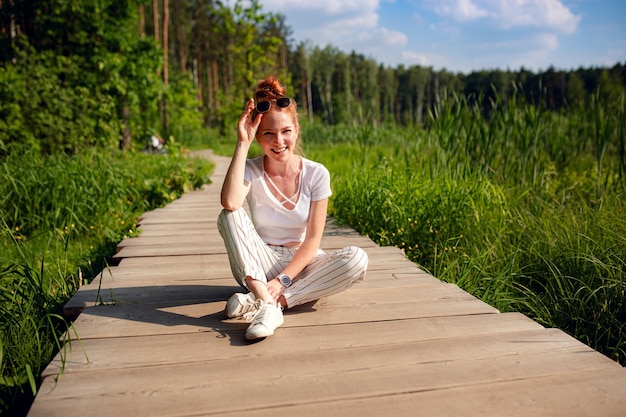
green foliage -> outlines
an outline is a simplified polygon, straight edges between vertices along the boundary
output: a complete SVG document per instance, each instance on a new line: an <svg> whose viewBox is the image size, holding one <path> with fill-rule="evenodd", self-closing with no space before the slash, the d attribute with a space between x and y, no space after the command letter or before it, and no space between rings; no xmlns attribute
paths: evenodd
<svg viewBox="0 0 626 417"><path fill-rule="evenodd" d="M173 126L170 130L171 136L175 137L178 141L185 141L184 144L190 143L194 142L194 137L201 135L207 136L208 134L204 128L201 114L198 110L197 94L192 84L192 80L187 77L181 77L175 80L174 87L170 91L168 97L171 113L170 115ZM206 148L206 136L204 139Z"/></svg>
<svg viewBox="0 0 626 417"><path fill-rule="evenodd" d="M441 251L456 250L463 240L463 231L475 228L476 216L468 202L482 197L483 188L479 178L459 181L448 178L428 178L421 172L392 163L389 158L384 158L381 164L375 164L351 177L341 175L334 184L338 191L333 200L334 215L356 227L358 231L371 237L381 245L395 245L402 249L408 257L422 265L433 265L436 269L440 263Z"/></svg>
<svg viewBox="0 0 626 417"><path fill-rule="evenodd" d="M6 48L0 62L0 113L7 122L0 124L0 143L6 153L17 147L35 148L46 154L61 152L77 152L86 146L117 147L124 129L141 135L160 118L156 103L164 88L157 71L162 60L153 40L140 39L135 30L136 6L133 2L95 2L89 1L68 2L52 0L33 4L32 14L27 14L25 25L19 36L3 40ZM7 13L8 5L1 5L0 12Z"/></svg>
<svg viewBox="0 0 626 417"><path fill-rule="evenodd" d="M63 341L63 332L69 332L71 325L65 322L56 312L61 310L61 300L68 299L75 287L75 283L58 274L50 275L45 274L46 269L42 263L40 267L30 264L38 257L28 252L29 248L21 243L14 241L19 257L10 261L0 269L0 309L3 319L0 329L2 336L0 342L3 352L0 363L0 411L12 403L18 403L21 398L28 399L36 394L39 373L57 350L64 356L66 348L71 346L69 339ZM6 235L9 230L5 225L1 225L1 239L6 242ZM64 342L69 343L63 347Z"/></svg>
<svg viewBox="0 0 626 417"><path fill-rule="evenodd" d="M55 55L51 52L37 53L29 49L20 55L20 65L0 67L0 112L6 122L0 125L0 139L9 151L17 147L33 148L45 153L73 150L86 146L98 145L111 147L111 140L119 129L119 122L115 116L114 103L111 97L95 97L87 87L66 88L58 80L81 77L76 62L71 58Z"/></svg>
<svg viewBox="0 0 626 417"><path fill-rule="evenodd" d="M439 278L454 283L502 311L519 311L548 326L559 327L622 364L626 363L626 283L624 279L626 252L626 180L620 173L623 101L591 105L583 112L575 109L568 114L556 114L521 100L503 107L495 98L489 118L484 119L477 104L451 97L446 99L431 115L427 130L390 127L303 126L307 156L323 163L331 170L334 190L330 213L383 245L393 245L403 249L407 257Z"/></svg>
<svg viewBox="0 0 626 417"><path fill-rule="evenodd" d="M247 100L252 94L258 80L270 74L276 75L286 86L289 91L290 77L285 68L277 68L276 59L280 48L285 42L275 30L280 20L279 16L269 12L263 12L259 0L246 1L236 0L231 8L223 5L212 10L215 15L214 25L210 28L211 34L211 39L206 41L223 48L222 55L215 57L225 71L228 82L212 92L216 99L208 105L216 104L215 109L208 108L204 110L220 112L218 116L219 124L213 126L219 127L222 134L226 134L227 130L236 125L238 119Z"/></svg>
<svg viewBox="0 0 626 417"><path fill-rule="evenodd" d="M623 214L624 206L622 201L616 200L620 196L608 197L605 206L597 209L555 205L552 201L526 201L521 204L512 222L514 228L524 231L525 247L518 257L518 277L511 283L523 296L511 304L511 308L525 313L548 326L561 328L621 363L626 362L626 282L624 278L626 270L626 250L624 232L626 228L626 218ZM523 208L532 204L533 213Z"/></svg>

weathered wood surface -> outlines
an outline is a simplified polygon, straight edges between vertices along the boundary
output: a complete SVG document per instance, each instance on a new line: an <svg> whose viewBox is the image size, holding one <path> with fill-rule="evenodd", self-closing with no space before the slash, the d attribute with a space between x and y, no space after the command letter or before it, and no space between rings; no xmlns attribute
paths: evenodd
<svg viewBox="0 0 626 417"><path fill-rule="evenodd" d="M140 220L141 236L121 242L116 257L120 263L103 271L98 279L79 290L66 306L66 315L76 317L71 350L57 356L44 372L42 385L29 416L131 416L378 416L389 414L396 416L626 416L626 371L616 363L557 329L546 329L519 313L501 313L456 287L433 278L408 261L397 248L378 247L369 239L329 221L322 245L329 249L352 245L362 246L371 257L367 279L341 294L285 312L285 323L271 338L252 344L244 340L245 321L226 319L222 311L229 296L240 289L233 280L215 220L219 212L219 190L229 160L214 157L218 164L211 185L185 195L163 208L145 214ZM57 383L57 374L64 363L65 371Z"/></svg>

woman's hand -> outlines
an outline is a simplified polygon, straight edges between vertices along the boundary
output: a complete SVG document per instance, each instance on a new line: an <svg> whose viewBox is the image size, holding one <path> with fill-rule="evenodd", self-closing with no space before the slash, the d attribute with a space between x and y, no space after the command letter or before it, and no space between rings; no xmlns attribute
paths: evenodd
<svg viewBox="0 0 626 417"><path fill-rule="evenodd" d="M249 146L254 140L257 132L262 118L262 114L257 114L257 116L253 121L252 117L254 108L254 100L250 98L245 109L240 118L238 124L238 141Z"/></svg>
<svg viewBox="0 0 626 417"><path fill-rule="evenodd" d="M278 303L278 301L285 289L285 288L277 278L268 281L267 288L270 294L276 303Z"/></svg>

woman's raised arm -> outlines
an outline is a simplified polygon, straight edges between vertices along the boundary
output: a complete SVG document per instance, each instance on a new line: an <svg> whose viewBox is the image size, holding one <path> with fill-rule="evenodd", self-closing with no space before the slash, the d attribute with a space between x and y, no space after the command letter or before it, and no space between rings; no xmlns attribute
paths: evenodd
<svg viewBox="0 0 626 417"><path fill-rule="evenodd" d="M256 119L252 120L252 116L254 107L254 100L250 99L238 123L238 138L235 150L222 187L221 194L221 204L227 210L235 211L241 207L251 185L244 183L244 177L245 165L249 148L254 140L263 115L258 113Z"/></svg>

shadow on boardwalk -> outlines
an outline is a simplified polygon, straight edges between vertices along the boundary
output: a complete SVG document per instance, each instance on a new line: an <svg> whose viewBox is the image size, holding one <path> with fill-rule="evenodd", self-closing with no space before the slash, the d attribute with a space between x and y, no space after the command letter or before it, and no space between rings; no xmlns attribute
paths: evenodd
<svg viewBox="0 0 626 417"><path fill-rule="evenodd" d="M626 371L617 364L557 329L546 329L518 313L501 313L454 286L440 281L418 269L396 248L380 247L351 229L339 227L330 219L321 245L328 250L354 244L363 247L371 259L367 278L344 293L287 311L284 324L273 337L257 343L244 342L245 322L226 319L223 312L226 299L237 290L215 222L219 211L219 192L229 159L214 157L217 165L212 184L187 194L163 208L148 212L140 219L141 237L121 241L115 258L120 262L81 290L66 304L65 313L73 318L82 346L75 342L63 360L60 354L43 373L43 383L29 416L129 415L138 416L328 416L378 416L390 413L396 416L623 416L626 409ZM56 384L56 375L63 364L66 371Z"/></svg>

